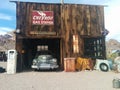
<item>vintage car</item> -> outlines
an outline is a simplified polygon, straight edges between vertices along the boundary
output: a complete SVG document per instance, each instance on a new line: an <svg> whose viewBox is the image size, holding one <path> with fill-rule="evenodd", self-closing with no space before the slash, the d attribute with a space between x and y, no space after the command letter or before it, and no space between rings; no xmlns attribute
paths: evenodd
<svg viewBox="0 0 120 90"><path fill-rule="evenodd" d="M31 65L32 69L37 70L41 70L39 69L43 70L47 70L50 69L48 70L52 69L53 70L58 68L59 67L57 63L57 59L53 57L53 54L49 51L38 51L34 59L33 58L32 67Z"/></svg>

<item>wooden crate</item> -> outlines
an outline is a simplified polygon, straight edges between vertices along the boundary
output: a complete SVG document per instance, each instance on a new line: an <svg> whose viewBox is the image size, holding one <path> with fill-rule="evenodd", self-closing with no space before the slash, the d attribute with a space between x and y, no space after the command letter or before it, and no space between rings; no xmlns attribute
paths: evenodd
<svg viewBox="0 0 120 90"><path fill-rule="evenodd" d="M67 72L74 72L75 70L75 58L64 58L64 71Z"/></svg>

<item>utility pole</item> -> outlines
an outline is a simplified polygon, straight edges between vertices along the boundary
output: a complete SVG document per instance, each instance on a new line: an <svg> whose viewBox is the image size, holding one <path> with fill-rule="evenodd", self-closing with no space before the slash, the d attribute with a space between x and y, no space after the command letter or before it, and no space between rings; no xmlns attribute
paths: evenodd
<svg viewBox="0 0 120 90"><path fill-rule="evenodd" d="M61 4L64 4L64 0L61 0Z"/></svg>

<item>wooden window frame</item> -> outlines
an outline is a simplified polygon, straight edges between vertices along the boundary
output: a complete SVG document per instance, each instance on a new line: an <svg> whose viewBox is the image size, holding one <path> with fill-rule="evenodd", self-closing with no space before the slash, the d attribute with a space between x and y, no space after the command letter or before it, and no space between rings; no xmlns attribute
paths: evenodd
<svg viewBox="0 0 120 90"><path fill-rule="evenodd" d="M103 37L88 37L90 38L86 37L88 38L84 38L84 56L87 57L96 58L94 59L98 58L101 59L105 59L106 58L106 54L105 51L106 53L105 46L105 38Z"/></svg>

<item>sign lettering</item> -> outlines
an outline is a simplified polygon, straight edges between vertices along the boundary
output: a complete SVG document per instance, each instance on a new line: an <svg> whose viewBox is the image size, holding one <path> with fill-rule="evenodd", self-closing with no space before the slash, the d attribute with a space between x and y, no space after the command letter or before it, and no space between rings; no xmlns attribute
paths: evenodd
<svg viewBox="0 0 120 90"><path fill-rule="evenodd" d="M53 11L33 11L32 14L32 24L37 25L53 25L54 23L54 16Z"/></svg>

